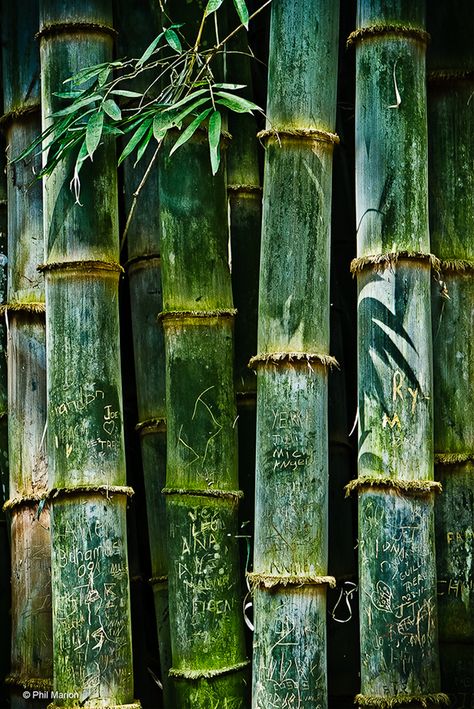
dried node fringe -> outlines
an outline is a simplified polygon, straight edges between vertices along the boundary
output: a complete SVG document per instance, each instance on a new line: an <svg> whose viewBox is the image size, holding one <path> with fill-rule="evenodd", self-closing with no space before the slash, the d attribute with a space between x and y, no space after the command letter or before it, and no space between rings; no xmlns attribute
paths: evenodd
<svg viewBox="0 0 474 709"><path fill-rule="evenodd" d="M45 314L46 310L46 306L44 302L12 302L0 306L0 316L8 312L21 312L33 314Z"/></svg>
<svg viewBox="0 0 474 709"><path fill-rule="evenodd" d="M291 352L276 352L272 353L261 353L251 358L248 364L248 368L255 369L261 366L272 365L276 366L282 364L306 364L310 368L313 363L321 365L330 369L335 368L340 369L340 366L336 358L330 355L317 353Z"/></svg>
<svg viewBox="0 0 474 709"><path fill-rule="evenodd" d="M30 677L16 673L10 673L5 679L5 684L21 687L25 689L41 691L50 691L53 687L51 679L47 679Z"/></svg>
<svg viewBox="0 0 474 709"><path fill-rule="evenodd" d="M167 585L168 583L168 577L167 575L163 575L161 576L157 576L149 578L149 582L152 586L157 585Z"/></svg>
<svg viewBox="0 0 474 709"><path fill-rule="evenodd" d="M434 706L450 706L450 699L445 693L431 693L422 695L398 695L390 697L373 696L360 694L357 694L353 702L361 707L377 707L380 709L390 709L410 704L428 709Z"/></svg>
<svg viewBox="0 0 474 709"><path fill-rule="evenodd" d="M3 511L8 511L20 506L35 506L41 501L46 499L47 493L31 493L26 496L18 496L10 499L5 502L3 506Z"/></svg>
<svg viewBox="0 0 474 709"><path fill-rule="evenodd" d="M150 253L132 257L125 262L124 267L124 271L130 271L136 268L136 269L145 267L145 265L151 261L156 261L161 263L161 255L158 253Z"/></svg>
<svg viewBox="0 0 474 709"><path fill-rule="evenodd" d="M262 187L258 185L242 184L227 184L227 191L231 193L254 194L261 195L263 191Z"/></svg>
<svg viewBox="0 0 474 709"><path fill-rule="evenodd" d="M442 493L442 486L440 482L429 480L421 480L413 481L397 480L386 477L377 477L363 476L350 481L344 488L346 492L344 497L348 498L353 490L364 488L388 488L397 493L404 495L425 496L434 493Z"/></svg>
<svg viewBox="0 0 474 709"><path fill-rule="evenodd" d="M445 83L443 82L473 80L474 78L474 70L434 70L427 73L427 80L430 84Z"/></svg>
<svg viewBox="0 0 474 709"><path fill-rule="evenodd" d="M449 272L454 273L474 272L474 261L465 259L442 259L440 262L440 268L441 272L445 273Z"/></svg>
<svg viewBox="0 0 474 709"><path fill-rule="evenodd" d="M238 310L231 308L233 309L219 309L199 311L189 310L165 310L158 314L157 318L159 321L187 319L202 319L209 318L207 319L220 318L232 318L236 316Z"/></svg>
<svg viewBox="0 0 474 709"><path fill-rule="evenodd" d="M348 48L357 43L364 40L375 37L388 34L392 35L396 35L400 37L414 39L426 45L431 39L430 34L421 28L405 25L392 23L394 24L375 24L370 26L358 28L349 35L346 41L346 47Z"/></svg>
<svg viewBox="0 0 474 709"><path fill-rule="evenodd" d="M420 252L410 251L401 251L382 254L369 255L353 259L350 265L350 271L353 276L361 272L367 267L372 266L375 271L383 271L388 268L393 271L394 267L400 259L409 259L425 261L429 261L430 265L435 272L439 273L441 269L441 262L439 258L432 254L428 254Z"/></svg>
<svg viewBox="0 0 474 709"><path fill-rule="evenodd" d="M36 113L40 111L41 106L40 102L35 102L21 106L20 106L4 114L0 118L0 125L4 126L10 122L20 119L27 115Z"/></svg>
<svg viewBox="0 0 474 709"><path fill-rule="evenodd" d="M339 144L340 140L339 136L335 133L330 132L318 129L306 128L293 129L289 128L279 129L272 128L260 131L257 136L262 142L266 143L269 139L273 138L280 142L281 138L299 138L307 141L324 143L332 145Z"/></svg>
<svg viewBox="0 0 474 709"><path fill-rule="evenodd" d="M106 705L101 706L100 709L142 709L141 702L138 700L133 703L129 704L122 704L118 705L114 704ZM97 705L91 706L93 705L87 704L82 703L80 704L68 705L68 709L97 709ZM46 709L60 709L60 706L54 702L48 704Z"/></svg>
<svg viewBox="0 0 474 709"><path fill-rule="evenodd" d="M266 589L291 586L298 587L309 585L329 585L330 588L336 588L336 579L332 576L302 575L272 575L253 572L248 572L247 577L253 591L256 588L266 588Z"/></svg>
<svg viewBox="0 0 474 709"><path fill-rule="evenodd" d="M472 453L435 453L434 459L436 464L452 465L456 465L474 461L474 452Z"/></svg>
<svg viewBox="0 0 474 709"><path fill-rule="evenodd" d="M127 497L131 497L135 494L133 488L126 486L93 485L81 485L73 487L52 488L47 497L52 500L60 497L87 494L93 495L97 493L101 494L108 498L114 495L126 495Z"/></svg>
<svg viewBox="0 0 474 709"><path fill-rule="evenodd" d="M203 489L181 488L169 488L165 487L161 491L163 495L174 496L198 496L234 500L236 501L243 498L244 494L241 490L222 490L210 488Z"/></svg>
<svg viewBox="0 0 474 709"><path fill-rule="evenodd" d="M221 668L196 670L186 669L178 669L170 668L169 672L169 676L178 679L194 680L209 679L245 670L250 664L250 660L245 661Z"/></svg>
<svg viewBox="0 0 474 709"><path fill-rule="evenodd" d="M48 37L60 34L71 33L78 33L83 32L105 34L111 35L114 38L118 36L118 32L111 26L99 23L73 21L73 22L45 24L35 35L35 39L40 39L44 37Z"/></svg>
<svg viewBox="0 0 474 709"><path fill-rule="evenodd" d="M38 271L43 273L51 271L75 271L91 273L98 271L108 271L120 273L124 273L123 267L118 263L99 260L85 260L83 261L76 261L54 262L40 264L37 268Z"/></svg>
<svg viewBox="0 0 474 709"><path fill-rule="evenodd" d="M135 431L143 434L155 432L166 431L166 419L161 417L151 418L147 420L140 422L135 425Z"/></svg>

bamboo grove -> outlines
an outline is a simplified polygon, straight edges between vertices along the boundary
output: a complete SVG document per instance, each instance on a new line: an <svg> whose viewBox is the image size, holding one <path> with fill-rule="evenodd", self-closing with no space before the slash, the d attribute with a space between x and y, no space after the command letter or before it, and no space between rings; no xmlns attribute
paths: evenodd
<svg viewBox="0 0 474 709"><path fill-rule="evenodd" d="M0 632L0 707L22 709L343 709L350 707L471 709L474 705L474 16L472 1L331 0L107 0L2 0L0 202Z"/></svg>

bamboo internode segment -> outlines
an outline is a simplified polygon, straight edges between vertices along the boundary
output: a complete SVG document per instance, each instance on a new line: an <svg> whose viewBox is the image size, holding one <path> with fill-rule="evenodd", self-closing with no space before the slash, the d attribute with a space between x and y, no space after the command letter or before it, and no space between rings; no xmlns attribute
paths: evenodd
<svg viewBox="0 0 474 709"><path fill-rule="evenodd" d="M169 673L170 677L173 677L177 679L198 680L203 679L210 679L243 671L250 665L250 661L244 661L230 666L223 667L215 669L198 670L170 668Z"/></svg>
<svg viewBox="0 0 474 709"><path fill-rule="evenodd" d="M373 476L374 477L364 476L353 480L345 486L346 494L344 495L348 498L353 490L362 490L368 488L380 488L384 489L388 488L392 491L404 495L425 496L434 493L442 493L442 484L432 480L406 480Z"/></svg>
<svg viewBox="0 0 474 709"><path fill-rule="evenodd" d="M428 693L430 694L411 695L411 694L388 697L367 695L361 694L356 695L354 702L360 706L376 707L380 709L390 709L398 707L404 707L407 705L412 705L428 709L432 709L433 706L451 706L450 698L445 693Z"/></svg>
<svg viewBox="0 0 474 709"><path fill-rule="evenodd" d="M83 32L92 34L96 33L109 35L115 38L118 34L116 30L109 25L92 22L71 21L69 22L57 22L43 25L40 30L35 35L35 39L39 40L46 37L64 34L79 34Z"/></svg>
<svg viewBox="0 0 474 709"><path fill-rule="evenodd" d="M330 369L334 367L338 369L340 368L336 358L328 354L301 352L274 352L272 353L262 353L252 357L248 365L249 368L256 369L262 366L268 365L272 365L276 366L280 365L284 366L301 364L311 366L311 364L317 364Z"/></svg>
<svg viewBox="0 0 474 709"><path fill-rule="evenodd" d="M376 37L387 35L394 35L397 37L413 39L426 45L430 40L430 34L419 27L401 24L374 24L366 27L361 27L352 32L349 36L346 42L347 47L353 46L359 42Z"/></svg>
<svg viewBox="0 0 474 709"><path fill-rule="evenodd" d="M228 499L233 501L237 501L243 498L243 492L239 490L228 490L208 488L209 489L177 488L167 488L162 488L162 494L169 496L189 496L206 497L224 499Z"/></svg>
<svg viewBox="0 0 474 709"><path fill-rule="evenodd" d="M291 139L289 140L299 139L305 141L324 143L331 145L339 144L340 140L339 136L335 133L315 128L271 128L260 131L257 136L261 141L265 142L271 139L275 139L278 143L283 139Z"/></svg>
<svg viewBox="0 0 474 709"><path fill-rule="evenodd" d="M274 575L252 572L248 572L246 575L252 588L275 589L273 588L292 586L296 587L307 586L322 586L327 585L332 588L336 587L336 580L334 576L302 575Z"/></svg>
<svg viewBox="0 0 474 709"><path fill-rule="evenodd" d="M361 272L367 268L372 267L372 270L379 271L384 270L388 268L392 270L399 261L404 260L427 261L432 269L438 273L442 270L442 264L439 258L430 253L425 253L406 250L408 251L396 251L388 253L368 255L355 258L351 261L350 268L350 272L354 275Z"/></svg>

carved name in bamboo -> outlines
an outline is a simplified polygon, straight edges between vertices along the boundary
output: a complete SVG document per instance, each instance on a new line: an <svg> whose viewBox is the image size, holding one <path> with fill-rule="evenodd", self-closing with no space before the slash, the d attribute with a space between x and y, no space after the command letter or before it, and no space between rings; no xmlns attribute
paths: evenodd
<svg viewBox="0 0 474 709"><path fill-rule="evenodd" d="M307 414L294 410L272 410L271 445L271 471L285 470L294 471L312 462L313 458L312 452L308 451L303 430L308 418Z"/></svg>
<svg viewBox="0 0 474 709"><path fill-rule="evenodd" d="M390 411L384 411L381 420L382 428L394 429L396 427L401 429L405 421L406 414L413 416L416 412L420 397L420 391L418 387L413 388L408 385L404 374L396 369L392 376L391 399L392 407Z"/></svg>

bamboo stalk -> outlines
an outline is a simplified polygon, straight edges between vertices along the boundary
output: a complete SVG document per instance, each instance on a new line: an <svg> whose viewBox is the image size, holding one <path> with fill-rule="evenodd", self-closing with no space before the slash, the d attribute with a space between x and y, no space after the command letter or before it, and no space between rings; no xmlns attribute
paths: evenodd
<svg viewBox="0 0 474 709"><path fill-rule="evenodd" d="M431 279L427 200L427 131L426 122L424 2L415 2L405 5L359 0L357 28L350 39L356 44L356 159L357 259L352 265L358 279L359 440L358 479L349 486L359 492L359 575L360 587L361 693L355 698L360 706L408 706L414 703L429 707L447 703L447 696L440 693L437 636L436 579L433 518L434 492L438 489L433 480L432 361L430 290Z"/></svg>
<svg viewBox="0 0 474 709"><path fill-rule="evenodd" d="M233 308L228 260L227 208L224 164L212 178L206 138L199 132L169 159L166 144L160 172L160 205L163 271L163 321L166 355L167 445L167 510L169 529L169 596L173 668L169 671L175 682L177 707L184 709L203 707L246 706L246 686L247 670L241 604L237 531L237 505L239 499L237 465L236 412L233 379ZM184 22L189 42L193 45L202 13L197 3L178 2L175 14ZM210 18L204 28L203 43L212 42L213 22Z"/></svg>
<svg viewBox="0 0 474 709"><path fill-rule="evenodd" d="M138 420L136 428L140 439L147 508L148 531L151 559L151 583L154 596L164 707L173 707L168 673L171 666L171 650L169 620L166 541L167 533L165 499L161 492L166 483L166 417L165 394L165 362L163 330L156 318L163 308L161 273L159 203L159 176L157 162L139 193L137 207L129 224L127 235L128 259L127 273L129 281L136 382ZM153 4L147 0L130 7L128 3L120 3L119 32L121 19L124 30L120 35L120 53L129 56L139 56L158 33L158 18L154 16ZM134 194L141 183L156 145L149 146L140 165L135 168L127 160L124 165L124 196L126 220L133 204ZM148 82L134 84L134 90L145 91Z"/></svg>
<svg viewBox="0 0 474 709"><path fill-rule="evenodd" d="M332 160L336 99L338 18L339 4L332 2L283 2L272 4L267 115L269 129L262 134L266 142L259 309L258 355L253 361L257 368L257 445L254 570L250 577L254 590L255 639L254 646L253 706L260 709L285 702L303 707L327 707L326 649L326 586L335 580L327 576L327 508L328 480L327 369L334 360L329 355L329 264Z"/></svg>
<svg viewBox="0 0 474 709"><path fill-rule="evenodd" d="M10 166L8 173L8 221L9 259L7 304L4 315L8 332L9 465L10 473L9 499L6 504L11 513L12 607L12 650L11 673L6 681L11 685L11 704L15 707L46 707L45 697L30 701L23 696L23 691L45 690L51 687L52 667L50 545L49 510L37 504L47 491L47 470L43 445L46 415L45 329L44 314L44 279L36 270L42 259L43 244L41 184L34 182L34 170L39 170L39 160L27 160ZM9 154L13 158L25 149L40 131L39 84L39 54L33 38L38 26L38 2L30 2L26 13L8 2L3 9L6 35L3 57L4 67L4 122Z"/></svg>
<svg viewBox="0 0 474 709"><path fill-rule="evenodd" d="M432 286L434 354L434 434L436 478L442 483L444 491L435 508L440 645L441 682L454 707L470 707L474 701L474 563L472 555L474 520L474 427L469 412L474 404L472 386L474 367L472 350L474 293L473 271L474 267L474 210L472 205L474 152L471 97L474 90L474 44L472 3L465 2L458 5L454 14L438 4L429 7L428 24L432 38L429 55L428 85L430 218L432 251L441 261L440 281Z"/></svg>
<svg viewBox="0 0 474 709"><path fill-rule="evenodd" d="M108 139L81 171L81 208L70 191L71 159L64 160L45 181L45 265L47 313L48 393L48 458L51 493L54 663L54 690L76 694L75 699L59 697L52 706L66 706L81 703L86 707L139 706L133 699L133 684L128 565L126 542L126 501L132 490L126 487L120 366L118 306L119 254L115 149ZM52 94L62 86L62 81L85 66L111 60L114 31L111 26L111 2L79 2L67 6L59 0L42 0L40 7L40 41L44 127L49 123L48 117L60 104Z"/></svg>

